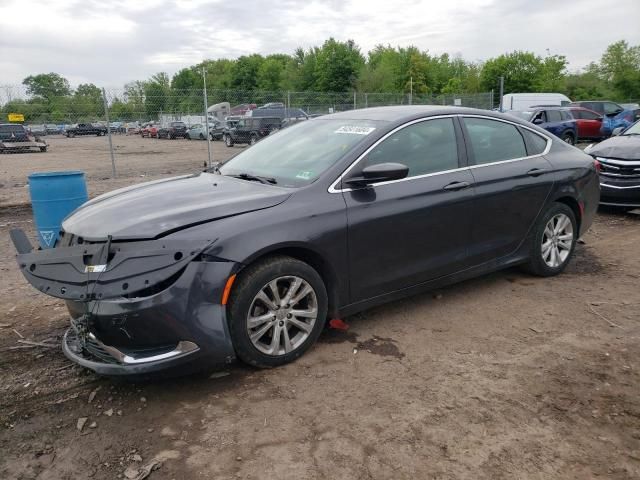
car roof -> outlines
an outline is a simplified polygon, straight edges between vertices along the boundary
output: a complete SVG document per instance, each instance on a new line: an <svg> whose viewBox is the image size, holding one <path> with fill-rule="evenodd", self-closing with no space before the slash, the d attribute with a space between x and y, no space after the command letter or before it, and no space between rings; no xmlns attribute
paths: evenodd
<svg viewBox="0 0 640 480"><path fill-rule="evenodd" d="M402 106L395 106L375 107L345 111L331 114L323 115L321 119L331 119L376 120L390 121L393 122L423 116L459 114L469 114L493 116L497 118L505 118L511 121L511 117L507 117L500 113L488 110L463 107L431 105L406 105Z"/></svg>

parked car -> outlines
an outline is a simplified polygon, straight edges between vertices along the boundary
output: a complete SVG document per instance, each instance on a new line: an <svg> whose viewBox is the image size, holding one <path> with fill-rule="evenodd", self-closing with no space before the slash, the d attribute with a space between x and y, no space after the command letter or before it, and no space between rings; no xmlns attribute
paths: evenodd
<svg viewBox="0 0 640 480"><path fill-rule="evenodd" d="M46 152L48 146L45 141L33 136L22 124L0 124L0 153L27 152L25 151L37 150L42 152Z"/></svg>
<svg viewBox="0 0 640 480"><path fill-rule="evenodd" d="M634 120L635 121L640 120L640 104L636 103L622 103L619 105L625 109L625 110L629 110L633 112Z"/></svg>
<svg viewBox="0 0 640 480"><path fill-rule="evenodd" d="M268 136L272 131L280 128L282 122L279 117L261 117L255 118L251 117L247 117L239 120L234 126L227 128L223 135L223 139L227 147L231 147L235 144L247 144L252 145L264 137Z"/></svg>
<svg viewBox="0 0 640 480"><path fill-rule="evenodd" d="M621 127L625 128L631 125L634 121L634 111L632 110L626 109L617 103L609 101L592 101L581 101L571 103L571 106L578 106L592 110L607 118L603 118L603 124L602 131L603 137L609 137L614 129Z"/></svg>
<svg viewBox="0 0 640 480"><path fill-rule="evenodd" d="M257 105L253 103L249 104L240 104L235 106L230 109L229 115L232 116L244 116L248 112L252 110L257 108Z"/></svg>
<svg viewBox="0 0 640 480"><path fill-rule="evenodd" d="M604 205L629 208L640 208L640 120L622 131L614 131L614 136L599 143L590 145L584 151L592 156L600 163L600 178L601 198L600 203Z"/></svg>
<svg viewBox="0 0 640 480"><path fill-rule="evenodd" d="M598 113L583 107L572 106L568 108L576 122L578 135L578 139L601 139L604 135L602 131L603 121L603 117Z"/></svg>
<svg viewBox="0 0 640 480"><path fill-rule="evenodd" d="M567 143L574 145L578 137L578 133L576 121L571 114L566 108L554 107L546 107L542 108L535 108L530 110L520 111L511 111L507 113L539 126L544 129L553 134Z"/></svg>
<svg viewBox="0 0 640 480"><path fill-rule="evenodd" d="M281 108L285 108L285 104L282 102L270 102L256 108L258 109L262 109Z"/></svg>
<svg viewBox="0 0 640 480"><path fill-rule="evenodd" d="M567 96L557 93L511 93L503 96L502 108L505 112L513 110L520 111L529 110L535 107L548 106L556 106L558 107L570 105L571 101Z"/></svg>
<svg viewBox="0 0 640 480"><path fill-rule="evenodd" d="M254 118L261 117L278 117L281 121L288 120L305 120L310 117L300 108L287 108L284 107L280 108L262 108L253 110L246 115Z"/></svg>
<svg viewBox="0 0 640 480"><path fill-rule="evenodd" d="M205 140L207 137L206 129L206 125L202 124L196 124L189 127L184 137L190 140L193 139L198 139Z"/></svg>
<svg viewBox="0 0 640 480"><path fill-rule="evenodd" d="M62 341L64 354L74 362L106 375L143 374L173 368L178 372L239 359L258 367L276 367L297 359L314 344L329 318L341 318L389 301L518 264L540 277L560 274L570 262L577 240L592 224L600 197L595 160L532 124L498 113L473 109L436 106L397 106L348 111L295 125L263 140L213 170L132 186L94 198L65 219L56 249L35 250L22 230L11 231L21 272L40 291L65 300L72 322ZM553 290L562 292L561 282Z"/></svg>
<svg viewBox="0 0 640 480"><path fill-rule="evenodd" d="M85 123L78 123L66 129L65 135L70 138L77 136L83 136L90 135L103 136L107 134L107 127L99 124Z"/></svg>
<svg viewBox="0 0 640 480"><path fill-rule="evenodd" d="M153 122L149 122L149 123L142 125L144 126L140 129L140 133L141 137L156 138L158 138L158 132L159 126Z"/></svg>
<svg viewBox="0 0 640 480"><path fill-rule="evenodd" d="M181 138L185 138L187 133L187 127L185 123L181 121L173 121L168 126L159 128L157 132L157 138L165 138L170 139Z"/></svg>
<svg viewBox="0 0 640 480"><path fill-rule="evenodd" d="M61 126L53 124L46 124L45 127L46 133L47 135L62 134L64 131L64 126Z"/></svg>
<svg viewBox="0 0 640 480"><path fill-rule="evenodd" d="M217 140L223 140L225 133L227 133L229 129L235 127L241 119L240 117L227 117L226 121L218 121L213 123L210 127L210 137L212 141Z"/></svg>
<svg viewBox="0 0 640 480"><path fill-rule="evenodd" d="M31 134L32 135L37 137L46 136L47 134L46 126L44 125L29 125L27 128Z"/></svg>

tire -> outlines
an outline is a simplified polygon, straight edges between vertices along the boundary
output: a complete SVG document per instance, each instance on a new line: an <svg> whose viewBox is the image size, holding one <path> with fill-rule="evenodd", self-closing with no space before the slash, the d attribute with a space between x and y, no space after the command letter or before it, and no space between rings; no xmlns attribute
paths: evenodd
<svg viewBox="0 0 640 480"><path fill-rule="evenodd" d="M571 145L575 145L575 138L573 134L569 132L565 132L562 136L561 138L564 142L569 144Z"/></svg>
<svg viewBox="0 0 640 480"><path fill-rule="evenodd" d="M46 146L44 147L40 147L40 152L45 152L47 151L47 147Z"/></svg>
<svg viewBox="0 0 640 480"><path fill-rule="evenodd" d="M258 140L256 135L251 135L249 141L249 145L254 145L256 144Z"/></svg>
<svg viewBox="0 0 640 480"><path fill-rule="evenodd" d="M234 143L230 135L225 135L224 137L225 145L228 147L233 147Z"/></svg>
<svg viewBox="0 0 640 480"><path fill-rule="evenodd" d="M189 134L186 134L185 137L187 140L191 140L191 138Z"/></svg>
<svg viewBox="0 0 640 480"><path fill-rule="evenodd" d="M308 264L288 256L274 256L249 266L239 274L239 278L233 287L228 309L230 334L236 353L241 360L250 365L262 368L272 368L294 361L302 355L314 344L324 328L328 306L328 299L325 286L319 274ZM276 289L281 297L282 302L286 301L287 287L294 285L294 281L300 282L293 292L294 296L304 294L302 290L308 287L310 291L288 309L282 303L281 308L271 310L257 296L263 291L273 292L270 285L277 280ZM297 317L287 312L304 311L311 312L315 311L315 319L308 317ZM249 318L260 319L252 329L249 328ZM250 338L252 332L254 336L264 329L261 337ZM273 305L275 298L272 294L269 299ZM303 330L295 325L308 325ZM278 341L275 347L274 342L276 332ZM286 347L285 339L289 339L289 343ZM264 320L270 314L272 319ZM271 354L264 350L272 350Z"/></svg>
<svg viewBox="0 0 640 480"><path fill-rule="evenodd" d="M201 140L205 140L205 138L204 134L200 133L199 137Z"/></svg>
<svg viewBox="0 0 640 480"><path fill-rule="evenodd" d="M530 257L528 263L524 266L525 270L534 275L545 277L558 275L566 268L573 254L577 240L578 230L576 218L572 209L564 204L556 202L552 204L538 220L534 228L534 233L530 250ZM569 222L561 232L554 231L553 227L555 220L567 218ZM558 251L557 262L554 266L553 257ZM567 239L569 227L571 232L571 238ZM548 232L552 232L555 237L550 237ZM544 244L549 245L549 249L544 248Z"/></svg>

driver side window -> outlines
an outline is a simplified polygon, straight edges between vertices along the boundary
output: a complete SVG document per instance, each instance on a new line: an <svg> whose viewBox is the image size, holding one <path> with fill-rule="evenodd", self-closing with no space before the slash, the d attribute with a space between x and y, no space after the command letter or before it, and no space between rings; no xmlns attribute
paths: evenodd
<svg viewBox="0 0 640 480"><path fill-rule="evenodd" d="M383 163L400 163L406 165L409 169L408 178L426 174L439 172L458 168L458 154L455 130L452 117L422 121L403 128L390 136L371 150L362 163L362 168Z"/></svg>

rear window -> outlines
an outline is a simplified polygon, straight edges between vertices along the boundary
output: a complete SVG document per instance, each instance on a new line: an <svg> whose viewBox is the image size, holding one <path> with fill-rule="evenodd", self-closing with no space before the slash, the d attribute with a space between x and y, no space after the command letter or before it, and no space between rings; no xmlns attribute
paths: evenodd
<svg viewBox="0 0 640 480"><path fill-rule="evenodd" d="M521 131L524 138L526 142L528 155L538 155L543 153L546 148L547 144L547 140L541 136L527 129L523 128L522 127Z"/></svg>
<svg viewBox="0 0 640 480"><path fill-rule="evenodd" d="M23 126L21 125L0 125L0 132L7 133L21 133L25 131Z"/></svg>
<svg viewBox="0 0 640 480"><path fill-rule="evenodd" d="M187 125L183 122L173 122L172 121L171 126L185 126Z"/></svg>

